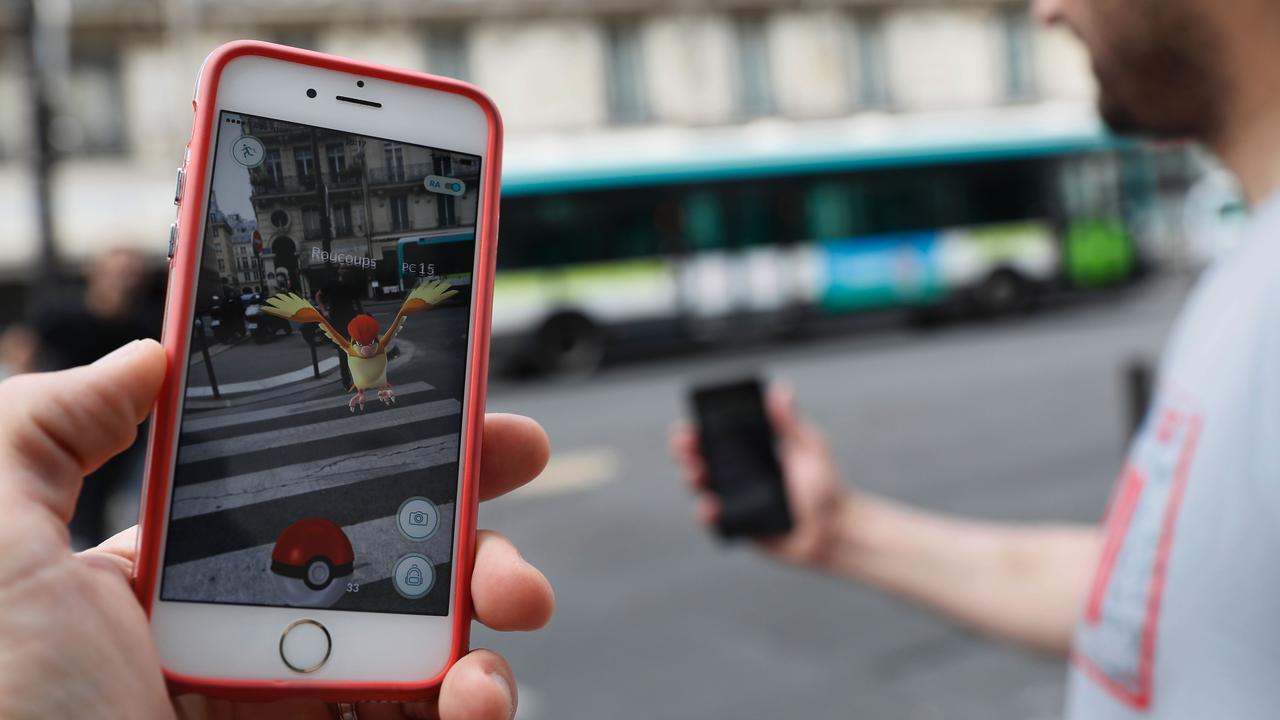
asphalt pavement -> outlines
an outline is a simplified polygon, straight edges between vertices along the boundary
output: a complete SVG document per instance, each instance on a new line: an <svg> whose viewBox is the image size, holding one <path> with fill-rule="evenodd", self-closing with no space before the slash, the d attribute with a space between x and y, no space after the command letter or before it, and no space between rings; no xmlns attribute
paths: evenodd
<svg viewBox="0 0 1280 720"><path fill-rule="evenodd" d="M511 660L520 682L521 720L578 718L740 720L791 718L1043 720L1061 715L1065 667L1061 662L993 644L868 588L771 563L743 547L722 546L699 527L665 448L669 426L685 409L684 391L690 383L756 371L793 385L801 408L827 431L850 484L936 510L996 519L1098 521L1123 455L1127 423L1123 369L1132 359L1156 359L1187 287L1182 280L1162 280L1007 321L957 324L922 332L905 327L758 346L725 346L706 353L616 365L588 379L493 383L488 409L529 414L546 425L554 445L554 463L535 484L481 508L481 524L511 536L557 587L558 613L547 631L509 636L478 628L474 644L497 649Z"/></svg>

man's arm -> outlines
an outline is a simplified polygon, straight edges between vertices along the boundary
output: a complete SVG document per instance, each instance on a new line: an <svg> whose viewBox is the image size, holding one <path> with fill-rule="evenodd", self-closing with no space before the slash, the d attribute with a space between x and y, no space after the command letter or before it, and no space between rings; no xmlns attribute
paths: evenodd
<svg viewBox="0 0 1280 720"><path fill-rule="evenodd" d="M1065 655L1069 650L1075 622L1086 593L1100 544L1100 532L1095 525L1020 525L964 519L925 512L882 498L857 493L841 504L828 543L819 556L818 567L904 597L962 625L998 639L1040 651Z"/></svg>
<svg viewBox="0 0 1280 720"><path fill-rule="evenodd" d="M760 542L762 549L779 559L860 581L928 608L953 621L993 637L1036 650L1060 654L1068 653L1076 617L1085 597L1100 541L1100 531L1095 526L1013 524L965 519L922 511L887 499L845 489L827 441L817 429L798 416L789 397L772 392L768 408L776 433L795 528L788 535ZM687 478L699 492L699 516L711 525L719 511L714 496L705 491L705 469L692 427L678 427L672 439L673 450Z"/></svg>

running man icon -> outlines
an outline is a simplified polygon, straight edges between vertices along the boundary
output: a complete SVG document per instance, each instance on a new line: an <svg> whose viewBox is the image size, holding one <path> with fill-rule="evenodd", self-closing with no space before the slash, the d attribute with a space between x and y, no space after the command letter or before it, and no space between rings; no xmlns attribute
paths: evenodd
<svg viewBox="0 0 1280 720"><path fill-rule="evenodd" d="M265 158L265 148L260 139L250 135L244 135L237 139L232 146L232 156L239 164L252 169L262 164Z"/></svg>

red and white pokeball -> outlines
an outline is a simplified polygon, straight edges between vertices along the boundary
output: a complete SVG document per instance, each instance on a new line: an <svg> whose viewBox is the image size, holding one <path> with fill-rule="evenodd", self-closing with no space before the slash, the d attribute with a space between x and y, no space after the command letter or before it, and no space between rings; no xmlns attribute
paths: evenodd
<svg viewBox="0 0 1280 720"><path fill-rule="evenodd" d="M277 539L272 552L271 568L277 589L284 601L291 606L308 607L330 607L344 595L346 582L354 572L354 551L348 538L338 525L324 518L307 518L294 523L285 529Z"/></svg>

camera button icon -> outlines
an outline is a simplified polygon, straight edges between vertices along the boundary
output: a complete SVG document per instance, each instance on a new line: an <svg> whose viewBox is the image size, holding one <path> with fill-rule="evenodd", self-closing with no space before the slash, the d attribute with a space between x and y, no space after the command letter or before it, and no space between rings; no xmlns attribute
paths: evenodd
<svg viewBox="0 0 1280 720"><path fill-rule="evenodd" d="M416 541L425 541L434 535L440 524L439 512L434 503L424 497L412 497L402 503L397 514L397 524L400 531L406 538Z"/></svg>

